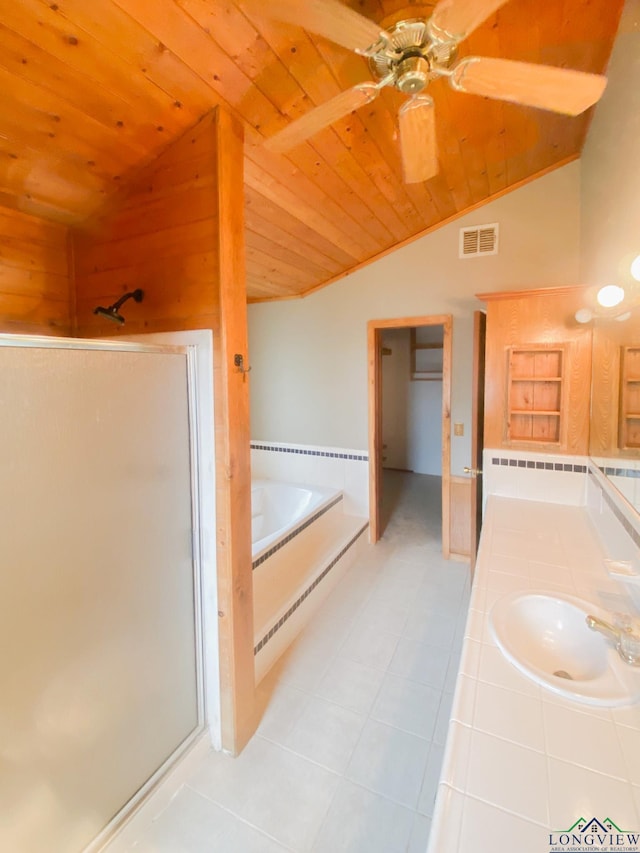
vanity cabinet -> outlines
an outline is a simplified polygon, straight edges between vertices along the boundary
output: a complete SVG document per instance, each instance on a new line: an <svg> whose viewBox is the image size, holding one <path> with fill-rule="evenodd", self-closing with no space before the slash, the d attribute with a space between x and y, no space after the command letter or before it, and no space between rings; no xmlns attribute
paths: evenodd
<svg viewBox="0 0 640 853"><path fill-rule="evenodd" d="M591 329L575 322L574 314L583 304L584 288L555 288L544 290L483 294L479 297L487 303L486 369L485 390L485 446L489 448L530 449L539 452L586 455L588 451L591 365Z"/></svg>

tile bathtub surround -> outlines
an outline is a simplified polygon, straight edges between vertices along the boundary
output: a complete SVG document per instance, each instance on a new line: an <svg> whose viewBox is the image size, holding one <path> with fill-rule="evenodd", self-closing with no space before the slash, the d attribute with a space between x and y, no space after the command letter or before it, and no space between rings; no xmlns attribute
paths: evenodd
<svg viewBox="0 0 640 853"><path fill-rule="evenodd" d="M317 512L296 527L286 536L279 540L276 544L269 548L252 561L252 570L255 570L280 549L284 547L312 524L338 504L343 501L344 496L341 494L323 507Z"/></svg>
<svg viewBox="0 0 640 853"><path fill-rule="evenodd" d="M365 523L352 539L347 543L322 571L309 585L298 598L257 644L254 649L254 655L258 653L269 641L285 624L300 606L322 581L363 534L368 527L368 523Z"/></svg>
<svg viewBox="0 0 640 853"><path fill-rule="evenodd" d="M362 452L342 450L334 448L325 448L296 445L278 444L270 444L259 442L251 442L251 449L260 450L270 452L284 453L320 457L347 459L347 460L368 462L368 454Z"/></svg>
<svg viewBox="0 0 640 853"><path fill-rule="evenodd" d="M488 500L441 777L433 820L429 853L466 853L480 848L479 826L489 834L492 853L538 853L549 848L549 833L570 827L579 818L612 819L622 828L640 832L640 799L638 785L640 758L640 705L616 709L595 707L570 701L534 683L507 661L496 645L489 627L489 615L493 604L510 591L533 589L570 594L610 611L638 612L625 587L607 576L603 561L608 556L596 534L587 509L492 496Z"/></svg>
<svg viewBox="0 0 640 853"><path fill-rule="evenodd" d="M365 517L369 515L368 496L369 487L368 456L367 451L341 448L293 444L252 440L251 445L252 476L255 480L262 478L300 484L311 484L330 487L342 490L344 494L344 510L347 514Z"/></svg>
<svg viewBox="0 0 640 853"><path fill-rule="evenodd" d="M581 506L585 503L588 457L535 453L535 452L485 448L483 452L484 494L555 503L576 506Z"/></svg>

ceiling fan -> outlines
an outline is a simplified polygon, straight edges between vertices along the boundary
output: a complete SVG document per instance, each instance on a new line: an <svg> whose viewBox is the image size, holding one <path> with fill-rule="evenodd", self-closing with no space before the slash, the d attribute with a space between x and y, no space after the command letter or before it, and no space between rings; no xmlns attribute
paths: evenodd
<svg viewBox="0 0 640 853"><path fill-rule="evenodd" d="M300 26L367 57L374 80L357 85L310 111L267 140L264 145L274 152L286 151L358 108L372 101L384 86L393 86L410 97L399 110L399 137L404 176L406 183L423 182L435 176L439 169L436 137L434 100L424 92L431 80L444 76L455 90L575 116L592 106L601 96L606 85L606 77L574 70L496 58L470 56L457 61L457 45L509 0L441 0L429 19L402 20L387 31L337 0L270 0L266 14L275 19Z"/></svg>

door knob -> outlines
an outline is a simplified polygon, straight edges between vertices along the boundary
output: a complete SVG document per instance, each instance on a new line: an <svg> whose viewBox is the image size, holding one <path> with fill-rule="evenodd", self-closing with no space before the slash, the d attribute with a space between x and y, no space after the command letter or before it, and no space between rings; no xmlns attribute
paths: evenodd
<svg viewBox="0 0 640 853"><path fill-rule="evenodd" d="M483 473L481 469L473 468L472 468L465 466L463 469L464 473L468 474L473 478L475 478Z"/></svg>

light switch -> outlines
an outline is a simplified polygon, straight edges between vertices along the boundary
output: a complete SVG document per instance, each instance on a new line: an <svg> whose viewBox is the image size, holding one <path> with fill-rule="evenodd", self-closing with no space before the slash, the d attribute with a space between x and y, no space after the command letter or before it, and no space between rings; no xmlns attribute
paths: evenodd
<svg viewBox="0 0 640 853"><path fill-rule="evenodd" d="M457 436L463 436L464 434L464 424L462 423L454 423L454 435Z"/></svg>

